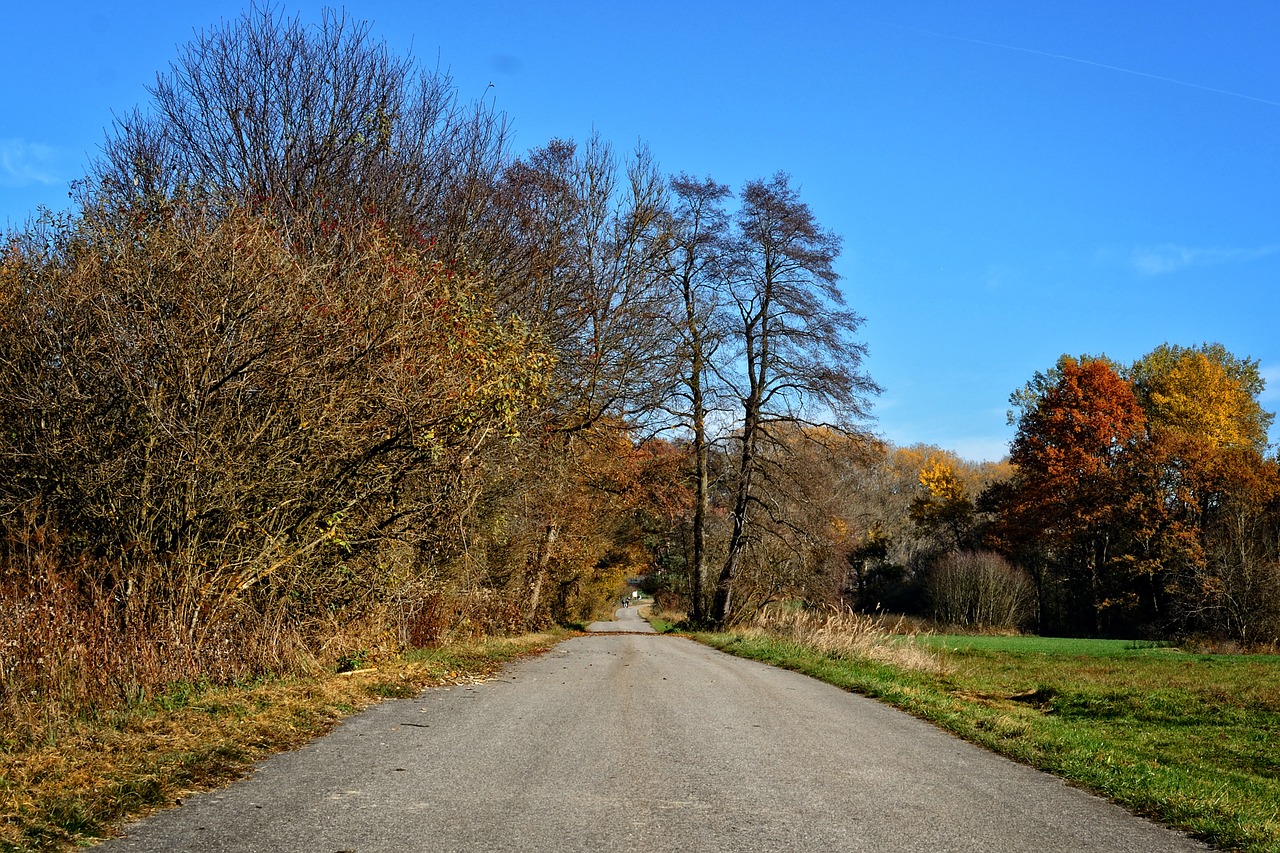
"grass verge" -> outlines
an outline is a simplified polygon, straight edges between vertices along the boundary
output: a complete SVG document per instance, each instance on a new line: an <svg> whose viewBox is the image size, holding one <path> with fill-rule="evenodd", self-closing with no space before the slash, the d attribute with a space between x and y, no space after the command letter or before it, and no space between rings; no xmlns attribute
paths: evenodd
<svg viewBox="0 0 1280 853"><path fill-rule="evenodd" d="M808 674L848 690L875 697L1001 754L1053 773L1144 815L1228 850L1268 853L1280 852L1280 657L1190 655L1175 649L1009 637L978 638L922 637L915 641L938 654L938 667L902 666L818 650L811 645L755 632L691 635L703 642L728 652Z"/></svg>
<svg viewBox="0 0 1280 853"><path fill-rule="evenodd" d="M230 687L179 684L153 699L113 715L112 719L73 723L43 745L20 747L0 742L0 852L67 850L112 834L114 828L129 819L182 802L189 793L214 788L242 775L253 763L273 753L296 747L329 731L340 719L382 699L414 696L424 687L483 681L492 676L507 660L542 651L563 638L564 634L541 634L411 652L346 673L264 680Z"/></svg>
<svg viewBox="0 0 1280 853"><path fill-rule="evenodd" d="M642 617L659 633L671 633L677 630L677 622L673 621L665 616L655 615L651 613Z"/></svg>

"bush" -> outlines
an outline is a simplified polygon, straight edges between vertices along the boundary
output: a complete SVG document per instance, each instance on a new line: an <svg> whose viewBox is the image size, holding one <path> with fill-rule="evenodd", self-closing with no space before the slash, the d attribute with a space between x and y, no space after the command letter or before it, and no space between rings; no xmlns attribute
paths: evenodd
<svg viewBox="0 0 1280 853"><path fill-rule="evenodd" d="M998 629L1016 629L1026 624L1034 615L1035 592L1033 583L1025 571L1011 564L1000 555L989 552L955 552L942 559L931 572L927 581L927 593L933 617L938 621L949 625Z"/></svg>

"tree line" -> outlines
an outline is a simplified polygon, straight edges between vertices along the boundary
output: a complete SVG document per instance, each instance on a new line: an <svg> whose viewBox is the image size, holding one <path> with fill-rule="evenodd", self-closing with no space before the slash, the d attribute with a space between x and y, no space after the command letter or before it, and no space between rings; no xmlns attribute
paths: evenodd
<svg viewBox="0 0 1280 853"><path fill-rule="evenodd" d="M391 53L366 25L329 12L316 27L259 7L196 37L150 90L151 103L118 119L66 214L45 214L5 237L0 282L0 588L7 695L61 665L90 698L180 678L240 678L374 643L423 644L470 632L514 631L591 619L687 532L694 542L696 620L724 625L743 610L737 592L776 500L771 493L780 457L808 429L856 439L876 385L861 370L860 317L843 306L834 269L840 240L823 228L784 172L746 183L736 195L713 180L664 175L644 148L622 156L600 139L554 141L518 156L509 151L507 120L484 103L464 103L450 79ZM725 510L732 521L722 543L712 516Z"/></svg>
<svg viewBox="0 0 1280 853"><path fill-rule="evenodd" d="M1260 643L1277 634L1277 501L1257 364L1215 347L1164 347L1126 369L1102 359L1065 359L1014 395L1018 433L1009 462L974 466L939 448L890 448L868 432L868 405L879 389L863 369L862 318L844 304L838 284L839 237L824 228L785 172L747 182L736 192L710 178L664 174L644 147L622 156L601 139L557 140L517 156L510 151L506 118L485 104L463 102L450 79L391 53L366 25L329 12L315 27L257 7L196 37L150 90L151 104L117 120L67 214L46 214L4 238L0 283L0 614L7 696L62 666L85 696L110 696L175 679L245 677L376 645L430 644L452 636L579 622L596 616L636 576L697 625L725 626L779 600L931 615L947 621L1097 633L1209 632Z"/></svg>
<svg viewBox="0 0 1280 853"><path fill-rule="evenodd" d="M937 446L898 447L792 424L793 436L771 450L770 511L756 521L755 557L739 588L747 611L782 600L924 617L937 624L967 628L1035 631L1047 635L1104 636L1150 639L1203 638L1250 648L1273 648L1280 639L1280 464L1266 442L1273 416L1259 403L1264 384L1257 361L1235 356L1220 344L1162 345L1128 366L1101 356L1065 356L1011 395L1010 421L1017 429L1008 459L975 464ZM732 490L726 483L714 500L718 543L727 539ZM693 595L686 568L659 574L676 599Z"/></svg>
<svg viewBox="0 0 1280 853"><path fill-rule="evenodd" d="M1218 343L1188 347L1164 344L1127 367L1101 357L1063 357L1053 369L1037 376L1015 396L1018 430L1010 453L1016 476L984 498L998 519L992 534L1001 547L1031 573L1038 591L1039 621L1078 633L1169 636L1200 634L1231 638L1243 644L1275 643L1280 636L1280 472L1275 456L1267 456L1267 432L1273 418L1257 401L1264 386L1256 361L1235 357Z"/></svg>

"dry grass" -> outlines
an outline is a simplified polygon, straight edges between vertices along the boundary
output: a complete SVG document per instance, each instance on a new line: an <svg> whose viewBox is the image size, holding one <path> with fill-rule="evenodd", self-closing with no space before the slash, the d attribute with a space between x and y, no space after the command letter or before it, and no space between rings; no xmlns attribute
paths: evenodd
<svg viewBox="0 0 1280 853"><path fill-rule="evenodd" d="M274 752L298 746L328 731L338 720L383 698L412 696L424 687L455 683L473 683L491 677L504 662L518 655L541 651L559 639L557 635L545 634L442 648L416 654L413 660L390 658L345 674L322 674L218 688L176 683L166 692L105 719L68 721L45 730L50 734L44 743L0 750L0 851L66 850L107 834L124 820L178 803L190 792L212 788L238 777L254 762Z"/></svg>
<svg viewBox="0 0 1280 853"><path fill-rule="evenodd" d="M210 606L197 577L168 578L168 584L155 581L160 572L143 572L122 591L105 589L91 581L102 566L63 562L48 542L48 528L31 524L27 530L10 531L8 542L0 541L0 754L60 744L75 730L109 724L173 693L254 682L286 676L314 676L326 670L356 669L371 660L391 658L401 649L453 645L520 633L521 625L511 615L512 605L494 591L402 590L394 599L305 614L291 613L287 596L243 598L220 607Z"/></svg>
<svg viewBox="0 0 1280 853"><path fill-rule="evenodd" d="M28 520L2 531L8 536L0 539L0 751L9 752L55 744L79 724L107 720L168 690L174 683L234 684L269 673L297 673L317 670L317 661L297 623L289 619L282 606L241 600L223 608L214 607L196 579L176 577L154 561L127 582L108 587L94 581L107 571L106 561L60 555L61 535L48 524ZM318 625L324 636L331 636L328 625Z"/></svg>
<svg viewBox="0 0 1280 853"><path fill-rule="evenodd" d="M128 565L131 573L106 584L114 568L106 562L68 552L66 537L48 520L31 516L0 530L0 851L61 850L109 832L115 822L173 803L187 792L223 783L266 754L297 745L326 731L337 719L382 697L410 695L429 685L482 677L511 656L547 644L545 635L518 641L483 640L512 633L511 605L495 593L400 588L395 596L358 598L341 607L316 608L260 585L228 599L212 593L200 574L144 557ZM402 658L400 649L430 644L435 651Z"/></svg>
<svg viewBox="0 0 1280 853"><path fill-rule="evenodd" d="M769 636L802 645L837 659L843 658L887 664L919 671L941 674L945 669L942 656L936 651L916 642L917 630L905 621L886 622L882 617L834 609L818 611L783 609L767 609L760 612L751 623L737 632L745 635Z"/></svg>

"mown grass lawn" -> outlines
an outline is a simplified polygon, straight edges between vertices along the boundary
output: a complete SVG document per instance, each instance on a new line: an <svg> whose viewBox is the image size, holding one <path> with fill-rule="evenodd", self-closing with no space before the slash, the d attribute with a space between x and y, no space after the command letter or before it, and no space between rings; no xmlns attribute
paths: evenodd
<svg viewBox="0 0 1280 853"><path fill-rule="evenodd" d="M1191 654L1175 649L1113 641L1002 637L931 636L899 641L925 643L939 654L936 671L921 671L826 654L790 641L757 635L701 634L697 638L726 651L803 672L850 690L879 698L995 751L1056 774L1156 820L1184 830L1226 850L1280 852L1280 657Z"/></svg>

